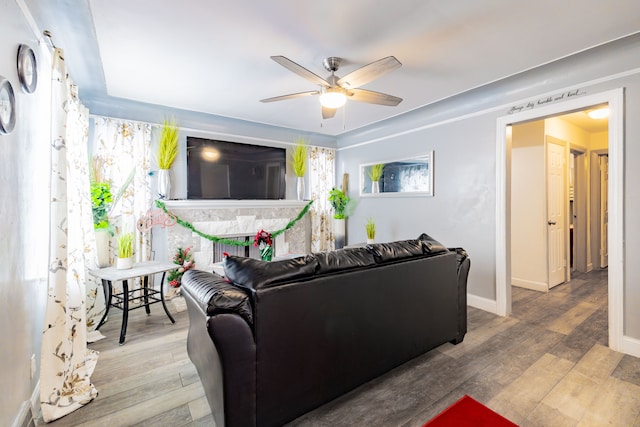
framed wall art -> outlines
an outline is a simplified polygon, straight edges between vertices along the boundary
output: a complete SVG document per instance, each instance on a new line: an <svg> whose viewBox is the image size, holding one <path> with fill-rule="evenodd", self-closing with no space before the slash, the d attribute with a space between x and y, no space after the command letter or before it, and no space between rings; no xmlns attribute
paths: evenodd
<svg viewBox="0 0 640 427"><path fill-rule="evenodd" d="M360 196L367 197L408 196L433 196L433 150L424 154L413 157L360 165Z"/></svg>
<svg viewBox="0 0 640 427"><path fill-rule="evenodd" d="M28 46L24 44L21 44L18 49L17 62L17 67L19 79L23 90L28 93L33 93L36 89L38 80L37 65L36 57L34 51Z"/></svg>
<svg viewBox="0 0 640 427"><path fill-rule="evenodd" d="M14 129L16 118L16 113L15 96L12 85L9 80L1 76L0 77L0 134L9 134Z"/></svg>

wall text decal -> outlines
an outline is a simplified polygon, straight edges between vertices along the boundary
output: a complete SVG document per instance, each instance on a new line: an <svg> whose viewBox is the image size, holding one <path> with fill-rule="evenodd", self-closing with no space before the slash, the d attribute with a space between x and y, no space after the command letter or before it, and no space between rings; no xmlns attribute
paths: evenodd
<svg viewBox="0 0 640 427"><path fill-rule="evenodd" d="M553 103L565 100L574 97L588 94L580 89L574 89L576 90L571 90L558 94L537 99L538 100L530 101L525 104L516 105L510 108L507 112L507 114L513 114L543 106L547 104Z"/></svg>

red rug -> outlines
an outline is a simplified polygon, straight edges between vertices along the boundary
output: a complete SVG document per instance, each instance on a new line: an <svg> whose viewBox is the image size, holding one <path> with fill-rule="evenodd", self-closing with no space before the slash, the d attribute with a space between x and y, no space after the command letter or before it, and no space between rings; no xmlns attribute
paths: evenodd
<svg viewBox="0 0 640 427"><path fill-rule="evenodd" d="M469 426L480 427L484 426L491 427L517 427L517 425L465 394L462 398L446 409L434 418L426 423L423 427L444 427L449 426L464 427Z"/></svg>

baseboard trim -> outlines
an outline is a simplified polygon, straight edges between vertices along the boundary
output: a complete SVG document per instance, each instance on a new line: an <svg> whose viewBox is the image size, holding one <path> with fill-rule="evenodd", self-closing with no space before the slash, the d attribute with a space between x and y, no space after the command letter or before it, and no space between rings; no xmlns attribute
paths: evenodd
<svg viewBox="0 0 640 427"><path fill-rule="evenodd" d="M512 285L515 286L531 290L543 292L548 292L549 288L547 283L532 281L515 278L512 278Z"/></svg>
<svg viewBox="0 0 640 427"><path fill-rule="evenodd" d="M30 401L31 405L31 413L34 420L40 417L41 413L40 392L40 381L38 380L36 384L32 393Z"/></svg>
<svg viewBox="0 0 640 427"><path fill-rule="evenodd" d="M30 399L23 402L17 415L12 424L12 427L30 427L35 426L35 420L40 416L40 399L39 380L33 390Z"/></svg>
<svg viewBox="0 0 640 427"><path fill-rule="evenodd" d="M469 306L496 314L497 314L497 301L474 295L468 294L467 297L467 303Z"/></svg>
<svg viewBox="0 0 640 427"><path fill-rule="evenodd" d="M28 427L33 425L33 415L31 409L31 405L29 400L23 402L20 408L19 412L13 422L12 427Z"/></svg>
<svg viewBox="0 0 640 427"><path fill-rule="evenodd" d="M635 357L640 357L640 340L627 336L623 336L621 346L621 352L628 354Z"/></svg>

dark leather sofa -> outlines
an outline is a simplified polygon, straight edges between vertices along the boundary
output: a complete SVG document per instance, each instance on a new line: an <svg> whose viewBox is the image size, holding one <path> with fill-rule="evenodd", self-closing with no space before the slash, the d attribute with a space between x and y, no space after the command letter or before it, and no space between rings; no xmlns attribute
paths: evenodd
<svg viewBox="0 0 640 427"><path fill-rule="evenodd" d="M424 233L417 239L318 253L284 261L264 262L254 259L230 256L225 259L225 279L213 273L195 270L188 270L182 278L182 292L187 304L190 322L187 345L190 358L197 369L217 426L274 426L281 425L446 342L460 343L466 332L466 284L471 260L462 248L448 249Z"/></svg>

